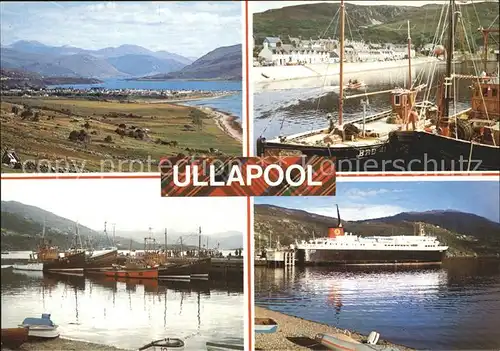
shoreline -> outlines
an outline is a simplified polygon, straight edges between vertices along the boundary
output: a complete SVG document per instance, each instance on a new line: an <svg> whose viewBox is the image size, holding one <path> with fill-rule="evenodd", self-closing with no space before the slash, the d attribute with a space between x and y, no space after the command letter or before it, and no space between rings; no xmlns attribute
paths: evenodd
<svg viewBox="0 0 500 351"><path fill-rule="evenodd" d="M293 337L304 339L304 337L314 340L314 336L318 333L343 336L348 335L353 339L361 342L366 340L367 336L354 331L348 331L329 325L323 323L315 322L298 317L291 316L283 313L274 311L264 307L259 306L255 306L255 318L273 318L278 324L278 329L276 333L270 334L255 334L255 348L262 350L308 350L312 349L311 344L307 346L302 346L297 343L290 341ZM400 345L394 344L384 339L382 334L380 339L377 344L393 348L400 351L414 351L415 349Z"/></svg>
<svg viewBox="0 0 500 351"><path fill-rule="evenodd" d="M118 348L113 346L84 341L75 339L71 339L63 337L59 337L55 339L38 341L26 342L20 346L18 350L23 351L66 351L89 350L98 351L127 351L127 349ZM10 350L10 349L2 347L2 350Z"/></svg>
<svg viewBox="0 0 500 351"><path fill-rule="evenodd" d="M152 104L167 103L182 104L183 102L194 101L200 101L211 100L230 96L238 94L238 92L229 92L231 93L227 93L215 96L201 97L191 97L183 99L174 99L176 100L165 99L151 100L153 99L147 100L148 99L140 100L141 99L135 100L135 101L139 103L147 103ZM187 105L182 105L185 106L189 106ZM190 106L188 107L192 107L194 106Z"/></svg>
<svg viewBox="0 0 500 351"><path fill-rule="evenodd" d="M241 124L236 117L226 112L221 111L212 107L202 106L189 106L196 108L209 115L215 122L218 128L234 139L242 143L243 141L243 132Z"/></svg>

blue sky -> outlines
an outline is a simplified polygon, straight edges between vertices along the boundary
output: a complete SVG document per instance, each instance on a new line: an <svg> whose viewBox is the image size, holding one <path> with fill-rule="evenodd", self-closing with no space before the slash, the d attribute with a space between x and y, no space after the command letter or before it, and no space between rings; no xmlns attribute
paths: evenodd
<svg viewBox="0 0 500 351"><path fill-rule="evenodd" d="M335 204L339 205L341 217L348 220L355 220L384 217L407 211L456 210L476 214L500 223L499 215L500 189L499 182L486 181L410 182L337 182L337 197L265 197L255 198L255 204L270 204L288 208L299 209L327 216L336 216Z"/></svg>
<svg viewBox="0 0 500 351"><path fill-rule="evenodd" d="M203 1L189 2L178 1L118 2L50 2L0 2L1 36L1 45L7 45L19 40L35 40L48 45L61 46L66 45L89 49L99 49L110 46L115 47L124 44L136 44L152 50L164 50L186 56L199 57L218 47L242 43L242 4L236 1L212 2Z"/></svg>

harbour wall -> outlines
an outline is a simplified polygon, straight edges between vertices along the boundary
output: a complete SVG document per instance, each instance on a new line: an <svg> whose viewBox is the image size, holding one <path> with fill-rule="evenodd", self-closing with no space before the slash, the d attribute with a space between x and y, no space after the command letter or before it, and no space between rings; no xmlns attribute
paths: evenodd
<svg viewBox="0 0 500 351"><path fill-rule="evenodd" d="M334 86L339 84L339 63L333 64L318 64L294 66L282 66L252 67L251 75L253 78L254 87L255 91L299 88L310 87ZM350 79L357 79L369 84L376 81L377 84L390 83L407 79L408 73L408 60L401 60L399 61L369 62L344 63L344 81L346 82ZM421 57L412 60L412 76L414 80L417 72L424 66L434 67L434 64L439 64L443 62L433 57Z"/></svg>

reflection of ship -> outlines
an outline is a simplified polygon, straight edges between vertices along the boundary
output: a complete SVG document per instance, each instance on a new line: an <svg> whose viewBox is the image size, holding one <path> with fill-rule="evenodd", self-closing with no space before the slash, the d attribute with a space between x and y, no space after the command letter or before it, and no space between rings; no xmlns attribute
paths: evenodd
<svg viewBox="0 0 500 351"><path fill-rule="evenodd" d="M427 236L421 225L419 235L395 236L382 236L362 237L343 232L339 211L337 206L338 223L337 227L329 228L328 237L299 242L292 246L297 252L297 257L300 264L391 264L410 263L419 264L423 263L441 264L448 247L440 244L436 237Z"/></svg>
<svg viewBox="0 0 500 351"><path fill-rule="evenodd" d="M337 304L340 300L341 295L344 295L346 299L353 299L353 293L362 295L368 292L377 292L376 296L381 298L385 294L391 296L399 291L406 294L410 293L428 296L431 290L435 291L441 286L446 286L447 282L447 272L441 269L429 270L416 269L400 271L378 270L374 270L369 267L359 270L354 275L352 271L339 270L332 270L317 267L313 268L308 267L301 275L298 284L307 286L315 291L329 291L328 300Z"/></svg>

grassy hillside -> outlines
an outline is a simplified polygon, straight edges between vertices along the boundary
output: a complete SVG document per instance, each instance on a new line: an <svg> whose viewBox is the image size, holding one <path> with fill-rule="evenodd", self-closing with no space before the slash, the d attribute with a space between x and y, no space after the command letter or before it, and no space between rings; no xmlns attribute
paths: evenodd
<svg viewBox="0 0 500 351"><path fill-rule="evenodd" d="M407 20L410 20L412 38L415 45L419 46L431 41L435 34L441 15L442 6L432 4L419 7L382 5L376 6L365 6L350 4L345 4L346 11L345 34L346 39L361 40L377 43L405 43L407 39ZM338 37L339 29L339 16L331 23L339 8L340 3L320 3L285 7L281 9L276 9L254 14L253 19L254 33L256 44L260 45L266 36L280 36L285 41L290 36L305 39L323 37ZM480 27L498 27L499 23L497 15L498 11L498 2L466 4L461 6L462 20L467 32L473 34L477 45L482 45L482 35L476 31ZM461 35L457 34L457 41L461 41ZM492 34L496 39L498 44L498 34ZM461 28L460 24L457 29Z"/></svg>
<svg viewBox="0 0 500 351"><path fill-rule="evenodd" d="M427 233L437 236L442 243L450 246L448 254L456 256L479 254L493 254L500 253L500 239L498 234L500 230L500 224L472 214L449 211L431 211L433 212L403 213L390 217L361 221L342 221L345 230L361 236L377 235L413 235L416 222L424 223ZM288 245L298 240L308 240L313 238L326 236L328 227L337 225L337 219L310 213L300 210L289 209L267 205L256 205L254 226L255 230L255 248L269 246L270 241L274 248L277 241L284 245ZM461 225L465 222L469 223L467 226Z"/></svg>
<svg viewBox="0 0 500 351"><path fill-rule="evenodd" d="M117 101L97 101L57 98L34 98L12 97L3 97L0 105L1 135L1 149L14 149L22 161L46 159L51 161L68 160L69 165L84 166L86 171L112 171L114 166L114 171L154 171L160 159L167 156L175 156L180 153L189 154L208 154L210 148L219 149L221 153L233 155L241 154L241 144L219 128L212 114L203 112L196 108L164 103L154 104L144 102L130 103L121 103ZM40 114L37 120L24 118L12 112L13 106L21 110L29 109ZM70 140L70 133L82 130L89 136L87 144L79 140ZM148 134L136 134L135 130L149 129ZM197 115L202 121L195 125ZM61 161L60 166L65 166L66 162Z"/></svg>

